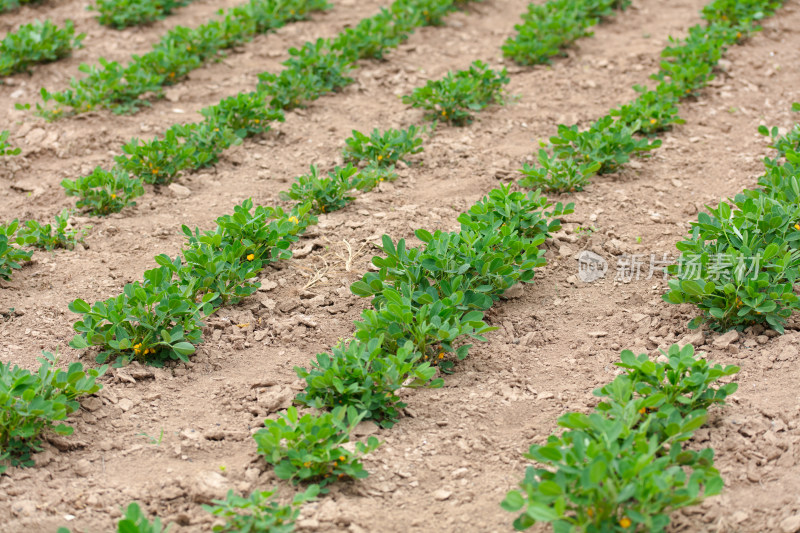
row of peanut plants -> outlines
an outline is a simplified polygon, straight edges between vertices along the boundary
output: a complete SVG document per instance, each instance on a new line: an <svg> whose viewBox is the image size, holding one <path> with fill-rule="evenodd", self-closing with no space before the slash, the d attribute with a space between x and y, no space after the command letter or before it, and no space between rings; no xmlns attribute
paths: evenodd
<svg viewBox="0 0 800 533"><path fill-rule="evenodd" d="M685 39L670 39L671 45L663 50L660 71L650 77L659 82L655 89L650 90L643 86L633 87L640 95L631 102L613 110L593 123L587 130L580 131L577 125L559 125L557 135L551 137L538 154L538 162L533 165L525 164L522 170L524 177L519 184L552 192L572 192L582 190L595 174L604 174L618 171L635 155L643 156L662 145L657 135L684 121L678 116L677 105L682 99L699 96L700 92L714 76L713 69L729 45L742 42L750 35L760 29L755 22L774 13L783 2L772 0L717 0L705 7L701 13L708 24L691 27Z"/></svg>
<svg viewBox="0 0 800 533"><path fill-rule="evenodd" d="M29 71L32 65L56 61L71 54L72 50L80 47L85 34L75 35L74 25L72 21L66 21L62 29L49 21L37 21L23 25L15 32L10 32L0 43L0 78L16 73Z"/></svg>
<svg viewBox="0 0 800 533"><path fill-rule="evenodd" d="M127 27L148 24L166 17L176 9L190 4L193 0L97 0L88 8L98 13L97 19L99 23L117 29L122 29Z"/></svg>
<svg viewBox="0 0 800 533"><path fill-rule="evenodd" d="M546 445L533 445L526 456L543 467L529 467L520 489L509 493L502 506L512 512L523 510L513 525L521 531L538 522L548 522L556 532L661 531L669 524L669 513L722 491L723 482L713 465L713 449L696 452L683 445L706 420L709 405L721 402L736 389L735 383L713 388L713 383L738 371L736 367L711 366L703 359L694 358L691 344L681 348L675 344L667 351L667 362L652 362L645 356L623 351L621 367L629 370L609 385L595 391L595 395L606 398L591 415L571 412L558 419L565 432L550 436ZM595 122L588 131L579 132L577 127L559 126L559 134L550 139L550 151L540 150L538 166L525 166L523 184L562 192L582 189L592 174L617 171L633 154L644 153L661 145L651 136L681 121L677 114L677 103L684 97L695 94L713 78L712 70L726 48L757 29L753 22L776 12L781 2L747 2L723 0L713 2L702 11L708 27L695 26L684 41L673 40L673 45L665 50L660 72L652 77L660 82L654 92L638 86L639 98ZM697 281L672 280L666 300L679 304L686 293L694 297L701 293ZM702 214L690 240L682 244L703 247L708 239L708 217ZM773 310L756 295L750 294L748 304L738 303L737 312L747 305L750 312ZM716 224L727 224L723 207ZM786 146L780 138L775 145Z"/></svg>
<svg viewBox="0 0 800 533"><path fill-rule="evenodd" d="M494 329L483 322L483 314L512 284L532 281L535 268L545 263L541 246L548 234L560 227L557 217L572 211L572 205L552 207L538 192L524 193L502 188L494 190L459 218L460 232L414 232L424 247L408 248L404 240L396 242L384 235L381 249L387 257L373 257L378 273L369 273L350 287L353 294L372 298L373 308L363 312L352 340L339 342L330 353L319 353L309 369L295 368L297 375L306 382L305 390L294 398L297 405L330 411L318 417L309 413L301 416L293 406L275 420L265 420L265 427L254 435L260 453L274 466L277 477L298 482L317 482L323 487L338 479L366 476L359 463L353 472L353 459L344 446L354 425L366 418L391 428L406 405L398 394L403 389L441 386L444 381L435 374L452 372L456 362L467 357L471 340L485 340L483 334ZM472 122L474 112L492 103L503 103L502 86L509 82L505 70L497 73L478 60L466 70L447 74L443 79L431 81L404 98L404 103L426 110L426 118L461 126ZM380 445L372 437L365 443L356 443L355 448L361 455Z"/></svg>
<svg viewBox="0 0 800 533"><path fill-rule="evenodd" d="M362 478L367 475L359 458L379 445L374 437L365 443L355 443L353 449L347 446L351 428L368 414L349 404L320 416L299 415L296 409L290 408L281 419L254 435L259 451L269 463L275 465L278 477L295 481L320 481L295 496L291 505L281 505L274 500L274 491L256 491L245 498L230 492L226 499L206 507L209 512L226 519L225 525L218 527L218 531L240 531L249 528L290 531L299 512L299 504L313 498L332 480ZM346 140L343 158L350 163L360 163L363 168L360 172L353 166L335 169L322 179L313 166L309 175L298 177L290 189L281 195L284 199L296 202L296 212L301 216L304 208L310 208L310 213L330 212L344 207L353 199L348 193L354 189L369 189L382 181L396 179L395 165L405 157L422 151L421 130L412 126L406 130L373 131L369 136L356 131L352 137ZM447 108L452 110L452 116L465 116L494 102L502 102L502 85L508 81L505 71L497 73L478 63L468 70L448 75L438 83L459 79L458 86L448 86L446 93L451 101ZM144 337L132 344L133 353L123 350L117 354L120 364L132 356L151 364L160 364L163 360ZM120 525L135 526L144 531L149 527L161 527L158 519L151 524L136 504L130 504ZM259 284L248 285L249 275L239 275L237 288L227 287L228 292L243 297L255 290ZM258 266L256 255L249 249L235 250L231 257L241 258L242 264ZM231 278L218 261L212 275L199 284L211 290L217 289L209 281L213 275L218 280ZM429 379L434 370L429 363L413 371L420 385ZM76 336L73 346L82 346L91 333ZM190 244L184 251L184 257L194 257ZM141 321L141 317L126 310L129 319ZM84 308L85 302L75 301L73 308ZM216 241L219 254L226 241ZM415 365L409 362L404 365L406 372ZM94 309L102 308L108 302L95 304ZM197 230L193 233L184 228L186 235L198 235ZM299 219L293 216L288 219L300 225ZM481 94L480 101L474 101L476 92ZM137 292L126 287L125 294ZM223 222L219 221L219 227L231 225ZM313 222L313 215L308 215L309 223ZM78 323L76 329L81 330L83 325ZM160 264L169 259L162 257Z"/></svg>
<svg viewBox="0 0 800 533"><path fill-rule="evenodd" d="M609 384L593 392L602 399L591 414L571 412L559 418L558 425L566 430L559 435L550 435L545 445L533 444L525 457L542 466L529 466L519 490L511 491L501 505L507 510L521 513L514 522L515 529L524 531L538 522L551 524L556 533L642 532L663 532L669 523L669 513L680 508L698 504L705 498L722 492L723 481L714 465L714 451L709 447L696 452L689 443L694 431L707 422L707 409L714 404L724 405L725 398L737 390L737 383L719 384L720 380L737 374L739 367L712 365L701 354L695 355L691 343L681 347L675 343L664 353L665 361L651 361L645 353L637 356L631 351L623 351L618 366L626 370Z"/></svg>
<svg viewBox="0 0 800 533"><path fill-rule="evenodd" d="M452 6L452 2L437 0L396 1L390 10L382 10L379 15L364 20L353 29L347 30L335 39L309 42L301 50L291 49L292 58L285 63L287 67L278 75L264 73L257 91L231 98L202 111L207 120L197 124L176 126L168 130L163 140L158 139L140 145L136 139L123 148L126 154L117 159L117 167L109 173L98 168L93 175L71 182L63 182L69 193L83 196L77 206L91 206L95 215L120 209L143 191L139 183L127 173L139 175L148 183L161 184L170 182L180 170L196 168L215 163L219 153L239 139L266 131L274 120L283 120L283 111L304 105L308 101L353 82L346 75L358 59L369 57L380 58L388 48L394 47L407 37L409 32L418 25L435 24ZM87 196L92 198L91 202L86 201Z"/></svg>
<svg viewBox="0 0 800 533"><path fill-rule="evenodd" d="M256 435L260 452L274 465L281 478L296 480L328 480L346 477L364 477L366 473L358 460L359 456L375 448L378 443L373 439L364 444L356 444L355 454L342 446L349 440L350 427L365 417L375 418L363 409L353 405L343 406L342 402L333 412L319 417L301 416L293 408L275 424ZM461 125L471 121L473 112L493 102L501 102L501 86L509 81L505 72L496 73L477 61L467 71L457 72L417 90L405 100L408 104L429 110L429 117ZM346 142L345 159L368 160L367 170L374 169L368 183L393 178L392 165L405 153L418 153L420 142L413 127L406 132L388 132L381 136L377 130L369 137L358 132ZM247 500L230 493L227 500L208 510L225 517L231 530L238 530L246 523L251 525L257 520L262 525L276 525L275 519L293 512L297 516L296 504L316 494L317 485L295 498L295 507L282 507L273 502L265 506L270 493L255 492ZM317 212L329 211L343 206L349 198L342 197L351 186L341 179L335 179L338 169L327 179L319 180L313 167L310 175L301 177L285 195L287 199L304 200ZM428 359L428 355L412 355L401 350L392 368L389 364L383 372L376 360L369 363L394 393L401 387L400 376L414 375L414 382L405 385L421 385L429 381L437 365L444 370L452 367L452 361L444 361L445 351L420 365L420 358ZM507 259L521 255L525 258L519 274L508 273L496 263L501 255L494 254L489 277L502 277L497 286L507 287L517 279L533 277L531 268L541 260L538 245L542 239L537 238L522 253L518 247L506 255ZM520 213L545 205L545 200L535 195L522 195L499 190L499 202L522 201L522 206L515 206ZM131 344L133 357L159 362L158 354L147 341ZM145 527L150 525L133 504L124 522ZM395 413L404 405L395 397L386 401L389 411ZM478 304L486 306L493 298L484 293ZM460 318L466 324L475 319L474 312ZM468 347L463 346L454 351L461 357L466 355ZM390 425L392 419L379 414L383 425ZM243 256L249 262L257 261L254 253ZM533 214L522 223L526 225L539 216ZM505 242L513 241L511 234L506 233ZM85 302L75 302L77 306L85 310ZM88 335L76 341L81 347ZM172 355L180 357L182 345ZM371 354L376 357L380 351L373 349ZM479 293L487 292L481 287L476 287ZM388 383L394 373L396 381ZM380 172L381 164L389 166ZM313 190L311 197L303 194ZM467 299L475 299L470 292ZM468 334L468 325L462 331ZM495 202L486 205L497 207ZM244 509L251 511L242 515Z"/></svg>
<svg viewBox="0 0 800 533"><path fill-rule="evenodd" d="M193 70L218 57L223 51L250 41L256 35L276 30L288 23L307 19L313 12L328 9L329 5L326 0L251 0L246 4L232 8L221 14L221 18L195 28L178 26L172 29L146 54L135 57L126 65L100 58L98 65L83 64L79 69L87 75L80 79L73 78L68 89L52 93L43 88L41 92L43 103L37 105L37 113L50 120L99 108L109 109L116 113L131 113L149 104L151 99L163 97L164 87L175 84ZM72 109L67 113L63 112L68 108Z"/></svg>
<svg viewBox="0 0 800 533"><path fill-rule="evenodd" d="M122 147L124 154L116 158L116 164L110 171L98 166L91 175L61 182L67 194L78 197L77 207L86 209L91 215L105 215L135 204L134 199L144 194L143 183L158 185L170 183L180 171L198 169L215 164L224 150L246 138L268 131L274 121L283 121L284 111L304 106L309 102L352 83L346 73L357 67L357 60L367 58L382 58L386 51L400 45L417 26L440 24L443 16L455 8L455 0L396 0L389 9L382 9L378 15L364 19L353 28L347 29L335 38L307 42L301 49L290 49L291 58L285 62L286 68L278 74L263 73L257 90L224 99L218 104L201 110L205 120L191 124L179 124L169 128L163 137L147 141L134 140Z"/></svg>
<svg viewBox="0 0 800 533"><path fill-rule="evenodd" d="M698 215L698 221L692 223L689 235L676 245L681 254L679 261L669 269L674 278L669 281L669 291L662 297L666 302L674 304L690 303L702 313L689 323L690 329L706 324L717 330L742 329L758 324L783 332L784 325L794 311L800 309L800 300L794 290L800 271L800 204L800 125L796 124L786 135L779 135L777 127L770 130L764 125L758 131L772 138L771 147L777 151L776 157L764 159L765 172L759 179L757 188L746 190ZM800 112L800 103L795 103L792 110Z"/></svg>

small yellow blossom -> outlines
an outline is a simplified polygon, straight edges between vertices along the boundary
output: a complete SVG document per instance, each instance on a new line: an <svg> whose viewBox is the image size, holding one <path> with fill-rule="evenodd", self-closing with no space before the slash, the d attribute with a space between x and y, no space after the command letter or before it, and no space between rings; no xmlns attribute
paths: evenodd
<svg viewBox="0 0 800 533"><path fill-rule="evenodd" d="M250 261L251 261L255 258L254 254L248 254L247 256L247 260Z"/></svg>
<svg viewBox="0 0 800 533"><path fill-rule="evenodd" d="M626 528L630 527L632 525L632 521L627 517L622 517L624 518L620 519L619 524L621 527Z"/></svg>

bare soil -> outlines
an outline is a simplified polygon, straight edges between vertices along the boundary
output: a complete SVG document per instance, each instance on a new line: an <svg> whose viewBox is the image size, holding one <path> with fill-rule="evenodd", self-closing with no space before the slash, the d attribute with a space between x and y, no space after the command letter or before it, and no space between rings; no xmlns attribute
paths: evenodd
<svg viewBox="0 0 800 533"><path fill-rule="evenodd" d="M332 487L331 494L304 508L299 526L304 532L510 531L512 518L498 504L524 474L523 451L557 429L556 419L567 410L589 410L594 404L592 389L613 379L621 349L652 353L687 336L714 361L741 366L738 392L695 437L699 444L713 446L727 488L722 495L673 516L672 532L792 532L800 530L800 384L800 323L792 318L784 336L756 329L727 344L705 330L699 337L685 329L694 309L668 305L661 300L666 284L658 273L648 279L650 254L676 256L675 248L699 210L756 183L768 147L756 131L759 124L789 126L797 120L788 110L800 97L800 2L792 0L755 37L728 52L712 85L680 109L686 124L673 129L651 159L635 161L619 174L598 178L586 192L552 200L575 201L576 211L547 245L548 265L536 273L536 282L489 311L488 320L498 328L447 378L444 389L409 392L406 416L389 431L363 423L359 435L375 434L385 443L365 460L369 479ZM602 26L550 66L527 69L510 65L509 104L484 111L468 128L440 127L416 162L397 181L360 196L349 208L324 216L297 245L295 258L265 270L258 294L208 319L206 340L190 363L157 370L134 365L108 373L103 390L70 419L76 433L68 438L51 438L32 469L10 469L0 480L0 521L3 531L52 532L60 525L87 532L111 531L123 505L139 500L147 512L178 524L174 531L209 531L214 521L200 506L232 489L242 492L279 486L284 497L293 492L260 461L250 434L302 387L292 370L353 332L352 322L369 303L350 294L348 286L365 272L381 234L413 240L413 229L457 229L456 216L496 185L516 179L516 170L561 123L588 123L634 96L633 84L647 84L669 35L680 37L699 20L704 0L635 0L632 8ZM401 104L399 97L425 82L478 59L501 65L500 48L527 5L525 0L485 0L447 18L446 27L420 29L384 62L366 62L354 73L357 83L290 115L270 133L228 151L216 168L180 178L190 195L149 190L137 207L104 219L78 218L78 224L92 224L84 249L55 253L35 252L33 261L0 286L0 359L34 369L40 350L59 350L62 362L93 359L67 347L74 318L66 306L77 297L91 302L118 294L124 284L140 278L158 253L177 254L181 247L180 224L211 228L215 219L249 196L262 205L278 202L277 193L311 164L333 166L350 131L421 124L422 114ZM0 221L34 217L43 221L71 204L58 183L110 161L131 136L153 136L175 122L195 120L200 108L255 85L257 72L278 69L288 47L339 31L388 2L336 2L334 10L257 38L219 62L195 71L163 100L136 115L119 117L100 112L49 124L13 107L14 102L33 101L40 86L63 88L81 63L102 56L120 60L148 49L169 26L201 24L216 8L235 4L200 0L149 28L118 32L99 27L81 1L50 2L1 16L3 31L36 17L71 18L90 36L72 59L39 67L0 86L0 123L7 124L24 155L0 163ZM591 284L577 279L577 252L591 248L609 261L609 275ZM640 280L614 281L621 254L641 254L645 259Z"/></svg>

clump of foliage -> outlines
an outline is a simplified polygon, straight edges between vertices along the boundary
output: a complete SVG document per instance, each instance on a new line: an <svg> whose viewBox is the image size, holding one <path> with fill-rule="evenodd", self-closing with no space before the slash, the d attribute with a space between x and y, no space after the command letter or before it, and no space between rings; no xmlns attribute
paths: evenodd
<svg viewBox="0 0 800 533"><path fill-rule="evenodd" d="M9 33L0 43L0 76L7 76L14 73L28 71L30 66L37 64L51 62L65 57L71 53L72 49L80 47L85 34L75 35L73 21L66 21L62 29L49 21L42 22L38 20L22 26L15 32Z"/></svg>
<svg viewBox="0 0 800 533"><path fill-rule="evenodd" d="M73 428L60 422L79 407L78 398L97 392L102 386L95 381L107 368L84 370L82 363L72 363L66 370L56 369L57 358L49 352L43 352L39 369L34 373L10 363L0 364L0 474L6 469L5 462L15 466L29 466L33 464L31 454L41 449L41 436L44 431L51 431L63 435L71 435Z"/></svg>
<svg viewBox="0 0 800 533"><path fill-rule="evenodd" d="M442 79L428 81L426 85L415 89L411 95L403 96L403 102L415 108L421 108L427 111L426 118L437 120L460 126L470 123L474 117L474 112L483 109L493 103L503 104L503 86L509 82L506 70L496 72L480 61L475 61L468 69L455 72L448 72Z"/></svg>

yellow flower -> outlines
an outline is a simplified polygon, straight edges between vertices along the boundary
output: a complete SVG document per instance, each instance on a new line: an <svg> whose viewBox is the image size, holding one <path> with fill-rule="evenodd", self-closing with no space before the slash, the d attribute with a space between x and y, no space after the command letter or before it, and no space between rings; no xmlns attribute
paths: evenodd
<svg viewBox="0 0 800 533"><path fill-rule="evenodd" d="M650 124L656 124L657 122L658 121L654 118L653 117L650 121Z"/></svg>
<svg viewBox="0 0 800 533"><path fill-rule="evenodd" d="M645 407L641 407L643 408L639 409L639 413L642 414L646 414L647 411Z"/></svg>
<svg viewBox="0 0 800 533"><path fill-rule="evenodd" d="M741 32L737 32L736 36L737 38L738 39L742 37L742 36Z"/></svg>
<svg viewBox="0 0 800 533"><path fill-rule="evenodd" d="M260 123L260 119L256 119L253 121L257 124L259 124Z"/></svg>
<svg viewBox="0 0 800 533"><path fill-rule="evenodd" d="M594 511L593 508L589 507L587 510L587 514L591 519L594 515Z"/></svg>
<svg viewBox="0 0 800 533"><path fill-rule="evenodd" d="M383 156L382 155L378 155L377 158L378 162L379 161L383 159Z"/></svg>
<svg viewBox="0 0 800 533"><path fill-rule="evenodd" d="M345 460L345 455L344 457L343 455L339 457L339 461L344 462Z"/></svg>
<svg viewBox="0 0 800 533"><path fill-rule="evenodd" d="M443 359L445 355L445 353L444 352L440 352L439 355L439 359Z"/></svg>
<svg viewBox="0 0 800 533"><path fill-rule="evenodd" d="M305 467L310 467L311 463L310 462L306 462L302 465Z"/></svg>
<svg viewBox="0 0 800 533"><path fill-rule="evenodd" d="M447 114L446 110L443 110L441 114L443 115L441 116L446 116Z"/></svg>
<svg viewBox="0 0 800 533"><path fill-rule="evenodd" d="M111 194L111 198L114 199L116 199L117 195L116 197L116 194Z"/></svg>
<svg viewBox="0 0 800 533"><path fill-rule="evenodd" d="M254 258L255 257L254 254L248 254L247 256L247 260L250 261L252 261Z"/></svg>
<svg viewBox="0 0 800 533"><path fill-rule="evenodd" d="M626 528L630 527L632 524L631 520L627 517L622 517L624 518L620 519L619 524L621 527Z"/></svg>
<svg viewBox="0 0 800 533"><path fill-rule="evenodd" d="M292 222L296 224L300 222L299 221L297 217L293 216L292 216L288 218L288 221Z"/></svg>
<svg viewBox="0 0 800 533"><path fill-rule="evenodd" d="M800 224L795 224L794 227L795 229L800 230Z"/></svg>

